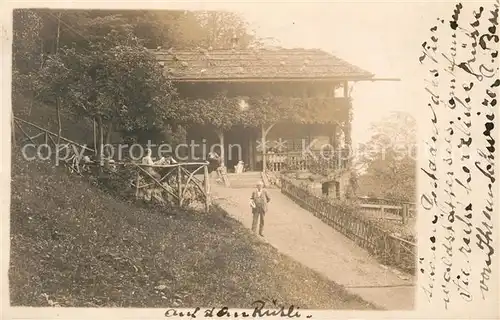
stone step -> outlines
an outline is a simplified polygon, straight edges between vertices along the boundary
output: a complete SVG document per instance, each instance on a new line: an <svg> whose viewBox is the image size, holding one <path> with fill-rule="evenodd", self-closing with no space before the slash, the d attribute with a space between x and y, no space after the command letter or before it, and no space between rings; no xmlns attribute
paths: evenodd
<svg viewBox="0 0 500 320"><path fill-rule="evenodd" d="M228 179L236 181L249 181L253 180L257 182L261 177L260 175L250 176L239 176L235 175L233 176L228 176Z"/></svg>
<svg viewBox="0 0 500 320"><path fill-rule="evenodd" d="M230 173L226 174L230 184L230 188L255 188L258 181L262 180L261 173L259 172L247 172L240 174ZM219 182L217 182L218 177L214 175L210 177L210 185L223 185ZM203 175L196 175L202 180L203 180Z"/></svg>

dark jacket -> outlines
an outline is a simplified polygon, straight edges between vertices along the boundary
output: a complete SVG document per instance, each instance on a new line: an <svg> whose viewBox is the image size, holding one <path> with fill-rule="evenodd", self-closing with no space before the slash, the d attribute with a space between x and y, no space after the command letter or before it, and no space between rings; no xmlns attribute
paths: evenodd
<svg viewBox="0 0 500 320"><path fill-rule="evenodd" d="M270 200L271 200L266 190L262 188L260 197L259 198L257 190L253 191L251 198L254 202L256 206L256 208L252 208L252 212L256 212L258 210L262 210L264 213L267 212L267 205Z"/></svg>

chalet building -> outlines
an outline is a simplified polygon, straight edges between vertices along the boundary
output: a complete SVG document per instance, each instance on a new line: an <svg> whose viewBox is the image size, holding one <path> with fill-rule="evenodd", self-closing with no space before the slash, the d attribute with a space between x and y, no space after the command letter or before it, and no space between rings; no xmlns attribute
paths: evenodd
<svg viewBox="0 0 500 320"><path fill-rule="evenodd" d="M283 103L298 100L304 104L304 109L295 113L302 113L297 121L289 121L292 115L276 118L260 125L248 126L237 124L223 130L215 130L209 126L192 126L188 131L188 140L196 142L209 148L215 144L223 144L223 150L216 150L223 155L224 162L229 172L241 159L250 171L313 171L321 174L334 185L334 193L339 197L346 183L349 164L347 157L341 157L351 145L350 132L352 106L349 94L349 83L356 81L371 81L374 75L328 53L315 49L244 49L181 51L153 51L167 76L173 81L181 96L208 99L221 92L225 92L227 96L237 99L242 110L250 107L255 98L266 96L284 97ZM204 152L203 147L192 151L192 157L202 157ZM314 157L323 153L323 157Z"/></svg>

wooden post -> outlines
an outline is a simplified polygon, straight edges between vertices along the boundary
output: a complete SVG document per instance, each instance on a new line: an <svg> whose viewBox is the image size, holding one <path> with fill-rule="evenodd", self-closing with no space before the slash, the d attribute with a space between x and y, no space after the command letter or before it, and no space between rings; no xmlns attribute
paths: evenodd
<svg viewBox="0 0 500 320"><path fill-rule="evenodd" d="M255 169L255 165L254 160L255 162L254 153L254 149L253 136L250 132L249 137L249 166L251 171L254 171Z"/></svg>
<svg viewBox="0 0 500 320"><path fill-rule="evenodd" d="M103 136L104 132L104 127L102 122L102 118L100 115L99 119L100 121L99 128L99 146L100 154L101 166L103 162L104 150L103 151L104 144L104 140Z"/></svg>
<svg viewBox="0 0 500 320"><path fill-rule="evenodd" d="M48 146L49 136L47 132L45 130L44 136L45 144L47 152L47 155L49 155L50 151L49 152ZM60 165L59 164L59 163L56 159L56 166ZM56 148L57 150L57 145L55 146Z"/></svg>
<svg viewBox="0 0 500 320"><path fill-rule="evenodd" d="M94 116L93 121L93 147L95 156L97 157L98 148L97 147L97 142L96 121Z"/></svg>
<svg viewBox="0 0 500 320"><path fill-rule="evenodd" d="M178 186L178 190L179 206L182 202L182 174L181 170L180 165L177 165L177 176Z"/></svg>
<svg viewBox="0 0 500 320"><path fill-rule="evenodd" d="M103 129L102 116L99 115L97 118L97 127L99 138L99 139L98 143L96 147L98 151L97 153L98 165L98 172L99 176L100 176L102 172L103 160Z"/></svg>
<svg viewBox="0 0 500 320"><path fill-rule="evenodd" d="M349 167L351 164L350 154L352 150L352 140L351 133L352 135L351 129L352 123L349 121L353 120L349 117L348 121L346 121L344 128L345 144L348 151L346 162L346 165ZM350 101L350 98L349 85L348 81L344 81L344 99L347 101L346 105L349 109L348 112L350 115L352 106L349 101Z"/></svg>
<svg viewBox="0 0 500 320"><path fill-rule="evenodd" d="M140 175L139 170L137 170L136 181L136 189L135 196L137 200L139 196L139 191Z"/></svg>
<svg viewBox="0 0 500 320"><path fill-rule="evenodd" d="M266 131L263 124L261 127L261 138L262 156L262 172L266 172L266 132Z"/></svg>
<svg viewBox="0 0 500 320"><path fill-rule="evenodd" d="M332 126L333 130L332 137L331 135L331 140L330 142L334 149L336 149L337 139L336 135L337 133L337 124L334 123Z"/></svg>
<svg viewBox="0 0 500 320"><path fill-rule="evenodd" d="M266 159L266 137L269 132L274 126L276 124L272 124L268 126L270 127L265 128L264 125L261 125L261 137L262 155L262 159L263 167L262 172L266 172L267 168Z"/></svg>
<svg viewBox="0 0 500 320"><path fill-rule="evenodd" d="M220 149L220 156L221 160L220 162L220 166L225 167L225 155L224 136L224 132L218 128L217 133L219 139Z"/></svg>
<svg viewBox="0 0 500 320"><path fill-rule="evenodd" d="M57 114L58 130L57 144L56 148L58 148L60 144L62 128L61 120L60 109L61 102L59 97L57 97L56 100L56 110ZM58 33L59 35L59 30Z"/></svg>
<svg viewBox="0 0 500 320"><path fill-rule="evenodd" d="M389 238L393 241L394 245L395 252L394 257L395 260L394 261L398 266L401 260L401 241L400 243L399 239Z"/></svg>
<svg viewBox="0 0 500 320"><path fill-rule="evenodd" d="M403 203L402 210L402 223L403 225L407 225L408 221L409 211L409 205L407 203Z"/></svg>
<svg viewBox="0 0 500 320"><path fill-rule="evenodd" d="M204 189L206 198L205 201L205 208L206 212L209 212L210 206L210 192L209 177L208 168L206 164L204 167Z"/></svg>

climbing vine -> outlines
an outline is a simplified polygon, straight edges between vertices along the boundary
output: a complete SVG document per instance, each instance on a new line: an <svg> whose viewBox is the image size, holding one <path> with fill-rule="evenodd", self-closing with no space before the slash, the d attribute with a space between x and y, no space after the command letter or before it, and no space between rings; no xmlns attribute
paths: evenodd
<svg viewBox="0 0 500 320"><path fill-rule="evenodd" d="M287 121L293 123L302 123L306 124L311 123L331 123L344 124L351 121L350 101L331 97L305 98L296 98L280 96L266 95L249 98L248 103L249 107L243 110L240 106L240 98L230 97L223 93L219 93L214 97L210 99L185 99L181 102L184 104L186 118L183 120L188 124L196 124L211 125L218 129L226 130L235 125L255 126L268 125L282 121Z"/></svg>

